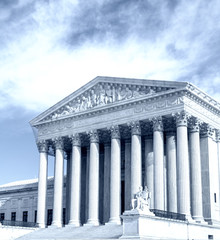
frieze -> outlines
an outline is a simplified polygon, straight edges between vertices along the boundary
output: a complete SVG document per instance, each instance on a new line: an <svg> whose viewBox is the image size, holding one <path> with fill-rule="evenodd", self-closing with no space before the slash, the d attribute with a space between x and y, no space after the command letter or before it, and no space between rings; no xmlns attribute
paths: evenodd
<svg viewBox="0 0 220 240"><path fill-rule="evenodd" d="M97 84L97 85L83 93L75 99L71 101L66 105L59 109L54 113L47 118L52 120L57 119L63 116L70 115L76 113L81 112L100 106L102 106L116 102L131 99L135 99L144 96L156 94L157 90L151 87L147 86L141 86L139 87L130 85L114 84Z"/></svg>
<svg viewBox="0 0 220 240"><path fill-rule="evenodd" d="M220 124L220 118L217 112L213 112L206 108L207 107L203 105L202 102L195 102L194 100L187 97L185 97L184 100L185 105L186 105L195 110L201 114L205 116L219 124Z"/></svg>
<svg viewBox="0 0 220 240"><path fill-rule="evenodd" d="M184 98L182 97L176 97L176 96L169 99L165 99L165 98L158 101L159 100L152 102L153 101L149 101L138 106L134 109L134 113L139 113L149 111L153 111L159 109L164 109L168 107L170 107L176 105L183 104L184 102Z"/></svg>

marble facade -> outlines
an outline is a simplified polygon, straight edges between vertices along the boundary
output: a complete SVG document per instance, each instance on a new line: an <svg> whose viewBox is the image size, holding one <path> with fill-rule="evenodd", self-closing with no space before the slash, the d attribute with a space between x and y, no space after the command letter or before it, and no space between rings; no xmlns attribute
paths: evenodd
<svg viewBox="0 0 220 240"><path fill-rule="evenodd" d="M69 226L109 224L121 224L120 217L123 211L131 208L131 201L140 186L148 186L152 196L149 208L185 214L187 219L200 223L205 221L211 224L218 224L220 220L220 193L219 189L220 171L219 143L220 139L220 104L192 84L185 82L159 81L104 77L97 77L35 118L30 123L37 133L37 143L40 155L39 170L37 224L42 228L46 226L47 170L48 155L54 156L55 161L54 178L53 218L52 227L62 227L64 160L67 160L67 184L66 211Z"/></svg>

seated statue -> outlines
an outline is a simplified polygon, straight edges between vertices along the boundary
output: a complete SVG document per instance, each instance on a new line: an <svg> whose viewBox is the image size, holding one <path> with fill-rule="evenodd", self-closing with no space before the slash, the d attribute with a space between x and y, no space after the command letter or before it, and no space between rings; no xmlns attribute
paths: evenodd
<svg viewBox="0 0 220 240"><path fill-rule="evenodd" d="M149 210L149 202L148 202L150 198L151 198L150 193L148 190L147 186L145 186L144 191L142 185L141 187L140 185L139 190L135 195L135 197L136 198L132 199L132 210L134 210L135 209L144 211L145 210ZM135 208L135 204L136 202L136 206Z"/></svg>

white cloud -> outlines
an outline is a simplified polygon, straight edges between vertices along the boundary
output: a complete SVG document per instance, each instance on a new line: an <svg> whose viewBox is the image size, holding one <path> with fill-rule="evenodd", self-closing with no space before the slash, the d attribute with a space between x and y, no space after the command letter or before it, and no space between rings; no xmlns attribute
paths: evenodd
<svg viewBox="0 0 220 240"><path fill-rule="evenodd" d="M213 81L208 85L206 80L207 76L198 76L198 70L206 56L208 60L212 55L216 55L215 49L208 47L209 51L205 48L209 42L214 30L216 22L220 18L213 3L218 4L216 0L206 6L200 1L182 1L177 8L173 11L172 16L167 16L167 11L161 11L163 21L168 21L168 25L160 31L153 42L150 35L146 39L136 35L134 26L130 34L125 41L118 42L112 41L111 33L106 34L110 38L98 39L87 39L72 47L65 43L64 38L78 27L77 22L70 23L82 10L78 1L68 1L58 2L50 1L48 5L41 2L36 2L34 10L26 16L16 22L12 22L9 28L4 28L9 39L1 52L0 61L1 65L0 72L0 91L1 108L11 105L23 106L27 109L41 111L55 103L98 75L157 79L174 80L181 78L190 81L189 77L201 87L220 99L219 95L214 92L212 88L219 84L219 73L209 75ZM206 12L214 11L212 16ZM98 3L98 7L105 3ZM214 67L213 72L218 71ZM20 4L19 8L25 6Z"/></svg>

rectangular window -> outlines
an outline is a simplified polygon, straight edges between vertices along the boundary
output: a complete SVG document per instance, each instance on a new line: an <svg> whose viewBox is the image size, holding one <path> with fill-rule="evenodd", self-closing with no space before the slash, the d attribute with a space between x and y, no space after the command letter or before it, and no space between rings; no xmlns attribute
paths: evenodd
<svg viewBox="0 0 220 240"><path fill-rule="evenodd" d="M16 212L11 212L11 221L16 221Z"/></svg>
<svg viewBox="0 0 220 240"><path fill-rule="evenodd" d="M216 204L217 200L216 193L214 193L214 201Z"/></svg>
<svg viewBox="0 0 220 240"><path fill-rule="evenodd" d="M5 218L5 213L0 213L0 221L3 221Z"/></svg>
<svg viewBox="0 0 220 240"><path fill-rule="evenodd" d="M34 217L34 221L36 224L37 220L37 210L35 210Z"/></svg>
<svg viewBox="0 0 220 240"><path fill-rule="evenodd" d="M23 211L23 222L27 222L28 220L28 211Z"/></svg>

